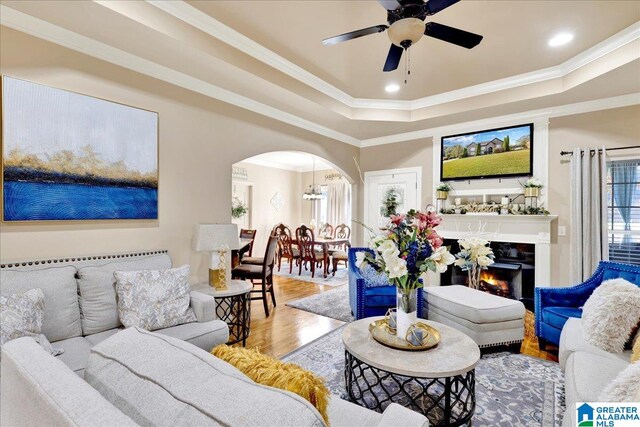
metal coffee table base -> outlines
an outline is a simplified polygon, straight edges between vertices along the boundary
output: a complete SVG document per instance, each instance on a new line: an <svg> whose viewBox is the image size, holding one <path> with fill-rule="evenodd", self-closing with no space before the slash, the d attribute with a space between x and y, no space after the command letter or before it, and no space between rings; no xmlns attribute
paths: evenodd
<svg viewBox="0 0 640 427"><path fill-rule="evenodd" d="M454 426L469 425L475 410L475 370L473 369L461 375L437 379L409 377L391 373L371 366L345 351L345 381L348 397L353 402L370 409L382 412L390 403L394 402L423 414L429 419L430 426Z"/></svg>

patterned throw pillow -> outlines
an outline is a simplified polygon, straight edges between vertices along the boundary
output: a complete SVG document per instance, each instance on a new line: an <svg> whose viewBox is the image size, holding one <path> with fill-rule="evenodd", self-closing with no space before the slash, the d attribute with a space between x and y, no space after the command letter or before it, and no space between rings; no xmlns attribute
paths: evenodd
<svg viewBox="0 0 640 427"><path fill-rule="evenodd" d="M118 299L118 312L120 320L125 327L135 326L149 331L197 321L193 311L190 307L190 287L188 282L190 267L186 265L178 268L162 270L120 271L113 272L116 279L116 292Z"/></svg>
<svg viewBox="0 0 640 427"><path fill-rule="evenodd" d="M45 300L43 291L39 288L31 289L23 293L16 293L8 296L0 295L0 323L1 327L0 340L0 346L11 340L23 337L33 337L45 350L54 355L62 354L63 350L59 350L53 349L46 337L42 333L42 323L44 315Z"/></svg>
<svg viewBox="0 0 640 427"><path fill-rule="evenodd" d="M386 274L378 271L370 265L366 264L363 268L360 269L361 274L365 281L365 287L369 288L378 287L389 286L391 285L388 278Z"/></svg>

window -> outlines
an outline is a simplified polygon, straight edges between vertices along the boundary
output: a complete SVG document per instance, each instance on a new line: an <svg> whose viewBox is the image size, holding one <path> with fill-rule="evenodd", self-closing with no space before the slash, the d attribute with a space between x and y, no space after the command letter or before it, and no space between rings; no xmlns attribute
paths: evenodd
<svg viewBox="0 0 640 427"><path fill-rule="evenodd" d="M327 222L328 214L328 186L323 184L320 188L321 194L322 192L323 197L320 201L320 209L319 214L320 220L319 224L324 224Z"/></svg>
<svg viewBox="0 0 640 427"><path fill-rule="evenodd" d="M640 160L609 161L607 169L607 192L609 251L609 260L617 262L640 265Z"/></svg>

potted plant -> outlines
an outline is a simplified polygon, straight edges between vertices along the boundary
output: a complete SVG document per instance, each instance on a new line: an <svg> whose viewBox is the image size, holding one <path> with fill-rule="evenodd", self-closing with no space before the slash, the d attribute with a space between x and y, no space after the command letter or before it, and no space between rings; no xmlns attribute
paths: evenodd
<svg viewBox="0 0 640 427"><path fill-rule="evenodd" d="M241 218L248 213L248 208L241 200L236 197L235 196L232 200L231 215L233 219L237 219Z"/></svg>
<svg viewBox="0 0 640 427"><path fill-rule="evenodd" d="M388 218L393 215L397 214L397 209L400 203L399 199L401 196L396 188L389 188L386 192L381 204L380 211L381 216Z"/></svg>
<svg viewBox="0 0 640 427"><path fill-rule="evenodd" d="M356 266L361 268L368 264L372 266L376 271L384 273L392 284L396 286L397 294L396 335L402 339L406 339L408 328L417 321L417 290L423 286L422 274L429 270L443 273L455 259L443 245L443 239L438 235L435 229L441 223L441 218L434 212L422 212L411 210L405 215L392 215L388 226L383 234L375 234L371 228L365 226L372 234L372 248L374 253L363 251L356 253Z"/></svg>
<svg viewBox="0 0 640 427"><path fill-rule="evenodd" d="M439 183L436 187L436 198L442 200L444 200L448 198L448 194L451 190L451 186L449 184L445 183Z"/></svg>
<svg viewBox="0 0 640 427"><path fill-rule="evenodd" d="M525 193L524 192L525 197L536 197L536 198L540 196L540 190L543 186L541 181L533 177L531 177L525 181L523 185Z"/></svg>

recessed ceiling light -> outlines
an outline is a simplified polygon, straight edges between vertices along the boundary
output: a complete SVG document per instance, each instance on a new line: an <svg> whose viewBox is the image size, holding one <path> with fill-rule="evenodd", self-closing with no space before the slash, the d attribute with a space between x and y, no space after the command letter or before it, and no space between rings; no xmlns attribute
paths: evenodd
<svg viewBox="0 0 640 427"><path fill-rule="evenodd" d="M570 33L561 33L556 35L549 40L548 45L552 47L556 47L569 43L574 37L574 35Z"/></svg>
<svg viewBox="0 0 640 427"><path fill-rule="evenodd" d="M400 87L398 84L392 83L393 84L389 84L385 87L385 91L389 93L393 93L399 91Z"/></svg>

